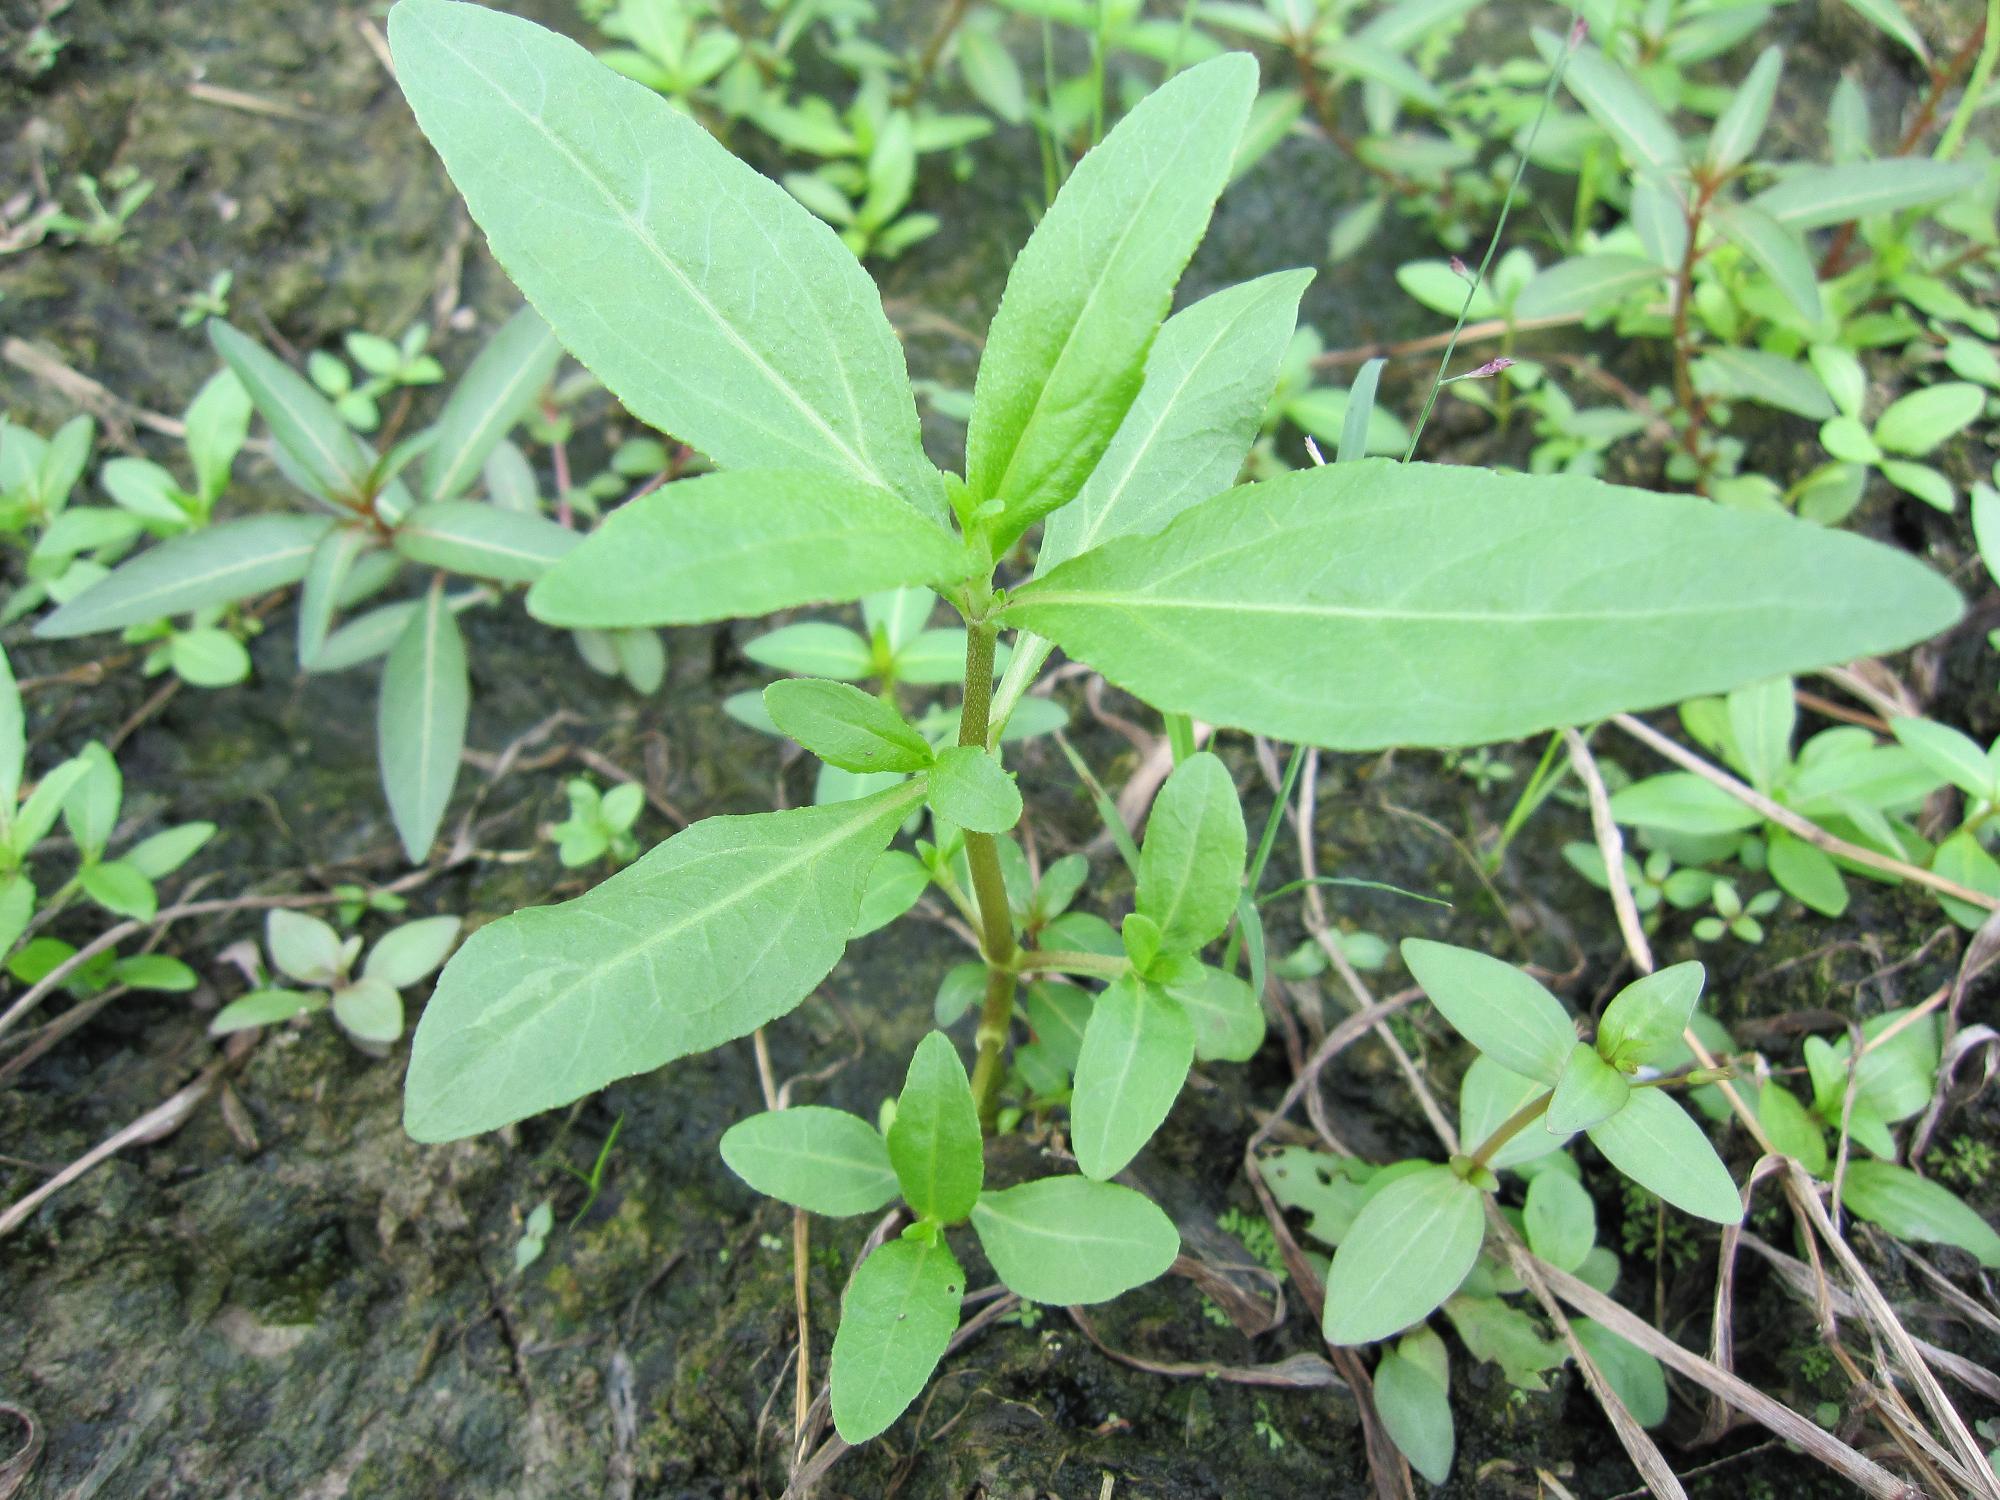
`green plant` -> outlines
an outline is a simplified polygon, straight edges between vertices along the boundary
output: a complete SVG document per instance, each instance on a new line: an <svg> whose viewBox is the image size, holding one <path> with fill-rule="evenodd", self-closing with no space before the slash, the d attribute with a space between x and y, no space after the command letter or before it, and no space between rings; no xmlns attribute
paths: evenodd
<svg viewBox="0 0 2000 1500"><path fill-rule="evenodd" d="M480 929L445 969L413 1042L404 1124L421 1141L477 1134L747 1033L793 1010L890 903L869 904L885 849L928 803L932 880L963 867L985 972L969 1069L942 1030L918 1044L886 1128L818 1105L771 1111L730 1127L723 1158L754 1187L815 1213L874 1214L901 1199L910 1223L860 1264L845 1299L831 1362L832 1418L849 1442L882 1432L920 1392L958 1323L964 1281L950 1233L968 1223L1005 1284L1055 1306L1104 1300L1164 1272L1178 1249L1172 1222L1142 1194L1111 1182L1166 1117L1197 1053L1239 1051L1238 1018L1262 1027L1254 991L1201 956L1241 910L1247 834L1229 768L1214 753L1184 753L1150 814L1115 952L1045 946L1067 913L1024 946L1001 839L1024 812L999 736L1053 642L1165 714L1186 751L1190 719L1336 748L1476 745L1914 640L1957 617L1952 591L1909 558L1790 520L1596 484L1360 459L1366 410L1337 463L1234 490L1296 308L1268 279L1197 304L1218 348L1190 368L1161 318L1235 160L1257 81L1249 58L1227 55L1174 75L1081 159L1014 265L975 383L964 477L940 475L923 453L901 351L864 272L834 234L670 106L533 25L454 0L401 0L389 24L401 85L497 254L552 326L630 411L710 456L719 471L635 498L538 579L530 612L562 627L639 628L717 620L913 587L931 587L962 614L967 645L957 743L941 750L885 700L832 680L778 682L764 696L774 724L834 766L909 778L851 802L696 822L575 902L517 913ZM1546 1112L1694 1211L1733 1222L1737 1192L1699 1130L1635 1066L1660 1053L1661 1016L1694 1000L1676 970L1616 1005L1593 1051L1543 991L1520 1018L1438 997L1486 1051L1526 1067L1540 1095L1509 1136ZM982 1140L1001 1117L1021 979L1050 972L1083 978L1069 1129L1081 1172L989 1187ZM1419 1259L1394 1227L1372 1236L1375 1275L1336 1263L1328 1332L1342 1338L1392 1334L1452 1291L1436 1250L1478 1252L1486 1166L1472 1161L1404 1176L1375 1206L1419 1195L1450 1221ZM1006 583L998 567L1041 522L1036 576ZM1002 629L1023 632L997 689L993 668ZM1384 1282L1372 1303L1349 1295L1354 1280Z"/></svg>
<svg viewBox="0 0 2000 1500"><path fill-rule="evenodd" d="M458 940L460 918L447 916L423 919L391 928L372 943L358 975L353 968L362 957L363 939L358 935L342 938L332 926L310 915L277 907L266 916L265 948L278 975L309 988L289 989L275 976L268 976L251 991L222 1008L210 1023L210 1034L220 1035L329 1010L340 1029L357 1045L378 1055L402 1036L405 1022L402 992L437 970Z"/></svg>
<svg viewBox="0 0 2000 1500"><path fill-rule="evenodd" d="M394 391L436 384L444 379L444 370L435 358L424 352L431 334L427 323L413 323L397 341L360 330L350 331L342 341L348 357L365 378L357 385L354 372L341 358L325 350L315 350L307 360L307 373L343 421L357 431L372 434L381 424L380 399Z"/></svg>
<svg viewBox="0 0 2000 1500"><path fill-rule="evenodd" d="M60 209L48 214L44 221L45 230L61 243L110 246L122 238L133 216L149 200L157 185L153 179L142 176L135 167L123 166L109 170L102 178L79 172L71 181L83 205L79 214ZM107 204L104 197L106 190L113 195Z"/></svg>
<svg viewBox="0 0 2000 1500"><path fill-rule="evenodd" d="M616 866L628 863L638 854L637 841L629 831L645 807L644 789L637 783L625 782L602 794L588 778L569 779L565 787L570 806L570 816L548 830L558 846L558 856L565 867L578 868L608 857Z"/></svg>

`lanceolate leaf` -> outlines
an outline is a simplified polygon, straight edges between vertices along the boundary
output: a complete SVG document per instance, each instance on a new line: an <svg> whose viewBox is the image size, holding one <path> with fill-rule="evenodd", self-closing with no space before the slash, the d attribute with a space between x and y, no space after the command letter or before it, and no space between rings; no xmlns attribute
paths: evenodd
<svg viewBox="0 0 2000 1500"><path fill-rule="evenodd" d="M1430 465L1366 461L1331 465L1227 492L1188 511L1157 536L1115 539L1015 591L1001 617L1049 638L1156 707L1295 741L1346 749L1489 742L1715 691L1746 681L1896 648L1935 633L1957 618L1962 606L1951 586L1902 553L1786 517L1727 510L1696 498L1632 491L1577 477L1528 477Z"/></svg>
<svg viewBox="0 0 2000 1500"><path fill-rule="evenodd" d="M1116 1184L1067 1176L1046 1178L982 1195L971 1213L972 1224L996 1273L1009 1289L1027 1300L1055 1307L1103 1302L1163 1275L1179 1253L1179 1235L1165 1213L1142 1194Z"/></svg>
<svg viewBox="0 0 2000 1500"><path fill-rule="evenodd" d="M1342 1241L1327 1278L1323 1333L1332 1344L1357 1345L1381 1340L1424 1318L1456 1290L1476 1261L1484 1233L1483 1194L1446 1167L1432 1164L1398 1177L1368 1199Z"/></svg>
<svg viewBox="0 0 2000 1500"><path fill-rule="evenodd" d="M487 458L509 430L527 414L561 358L561 347L540 315L530 306L519 309L489 340L455 386L433 430L433 440L425 455L422 476L423 497L432 501L452 500L465 492L478 477Z"/></svg>
<svg viewBox="0 0 2000 1500"><path fill-rule="evenodd" d="M1721 171L1740 165L1754 151L1764 129L1783 68L1783 51L1777 44L1765 47L1712 129L1707 150L1708 165Z"/></svg>
<svg viewBox="0 0 2000 1500"><path fill-rule="evenodd" d="M1136 908L1160 926L1164 952L1192 953L1222 933L1234 911L1242 883L1247 847L1246 830L1234 782L1222 760L1205 750L1188 757L1171 774L1156 798L1148 818L1137 877Z"/></svg>
<svg viewBox="0 0 2000 1500"><path fill-rule="evenodd" d="M1560 317L1582 317L1613 307L1632 291L1659 283L1664 270L1652 261L1638 256L1607 253L1576 257L1560 261L1538 272L1523 289L1513 304L1514 317L1524 320Z"/></svg>
<svg viewBox="0 0 2000 1500"><path fill-rule="evenodd" d="M1743 1212L1736 1186L1699 1126L1659 1088L1635 1088L1623 1108L1588 1131L1591 1141L1620 1172L1690 1214L1725 1224L1739 1223Z"/></svg>
<svg viewBox="0 0 2000 1500"><path fill-rule="evenodd" d="M2000 1268L2000 1235L1978 1213L1945 1188L1906 1169L1884 1162L1855 1158L1848 1162L1842 1184L1842 1202L1849 1210L1885 1228L1899 1238L1954 1245L1975 1257L1983 1267Z"/></svg>
<svg viewBox="0 0 2000 1500"><path fill-rule="evenodd" d="M941 1031L931 1031L915 1050L887 1137L887 1150L906 1200L918 1215L945 1224L957 1223L970 1213L983 1184L983 1144L976 1106L964 1066L949 1038Z"/></svg>
<svg viewBox="0 0 2000 1500"><path fill-rule="evenodd" d="M371 535L358 525L335 529L322 537L309 558L299 598L296 646L297 659L302 670L312 671L325 641L344 586L357 560L375 544Z"/></svg>
<svg viewBox="0 0 2000 1500"><path fill-rule="evenodd" d="M1764 271L1801 317L1816 325L1823 316L1823 306L1812 260L1798 233L1752 205L1731 205L1714 210L1713 219L1719 229Z"/></svg>
<svg viewBox="0 0 2000 1500"><path fill-rule="evenodd" d="M1167 319L1147 355L1143 385L1078 497L1049 518L1038 555L1037 570L1043 572L1115 535L1155 532L1183 510L1233 485L1255 436L1295 326L1298 302L1313 273L1303 270L1274 273L1211 295Z"/></svg>
<svg viewBox="0 0 2000 1500"><path fill-rule="evenodd" d="M1257 66L1246 54L1230 54L1181 73L1137 106L1076 167L1014 264L979 367L967 439L967 480L976 501L1000 500L1004 507L995 545L1005 546L1037 519L1075 496L1105 450L1141 385L1147 351L1167 310L1175 284L1201 236L1224 183L1257 86Z"/></svg>
<svg viewBox="0 0 2000 1500"><path fill-rule="evenodd" d="M25 721L19 689L9 661L4 651L0 651L0 827L12 822L19 799L19 790L25 765L26 743Z"/></svg>
<svg viewBox="0 0 2000 1500"><path fill-rule="evenodd" d="M1404 960L1434 1005L1456 1030L1488 1057L1510 1071L1552 1086L1561 1077L1577 1040L1574 1026L1560 1002L1535 980L1517 968L1475 950L1418 939L1407 939L1400 945Z"/></svg>
<svg viewBox="0 0 2000 1500"><path fill-rule="evenodd" d="M923 1390L959 1323L965 1276L940 1234L900 1239L881 1246L858 1268L844 1298L830 1365L831 1408L836 1431L849 1444L862 1443L888 1428Z"/></svg>
<svg viewBox="0 0 2000 1500"><path fill-rule="evenodd" d="M1595 48L1584 44L1571 55L1564 72L1564 82L1575 97L1614 137L1633 167L1662 173L1680 164L1684 156L1678 134L1643 89Z"/></svg>
<svg viewBox="0 0 2000 1500"><path fill-rule="evenodd" d="M1980 182L1978 170L1965 165L1902 157L1832 166L1803 166L1788 173L1781 181L1752 198L1751 205L1790 230L1802 230L1832 226L1860 218L1924 206L1972 189Z"/></svg>
<svg viewBox="0 0 2000 1500"><path fill-rule="evenodd" d="M817 602L841 602L887 588L952 582L970 572L958 544L945 530L884 489L809 470L744 469L666 485L621 507L535 586L529 597L530 612L547 624L603 628L702 623Z"/></svg>
<svg viewBox="0 0 2000 1500"><path fill-rule="evenodd" d="M241 599L298 582L304 576L314 548L334 523L324 516L270 515L225 522L166 541L130 560L37 624L39 638L67 638L143 623Z"/></svg>
<svg viewBox="0 0 2000 1500"><path fill-rule="evenodd" d="M719 1148L727 1166L758 1192L815 1213L836 1217L872 1213L898 1196L897 1178L881 1134L870 1123L844 1111L814 1105L765 1112L738 1122L723 1134Z"/></svg>
<svg viewBox="0 0 2000 1500"><path fill-rule="evenodd" d="M836 963L854 926L870 870L922 792L909 783L850 803L698 822L584 895L561 905L518 912L477 931L446 966L416 1034L406 1092L405 1126L416 1139L436 1142L474 1134L568 1102L620 1078L741 1036L793 1009Z"/></svg>
<svg viewBox="0 0 2000 1500"><path fill-rule="evenodd" d="M211 320L208 326L211 343L245 388L279 448L293 463L309 489L323 500L352 499L363 493L374 459L371 451L308 380L255 341L221 320Z"/></svg>
<svg viewBox="0 0 2000 1500"><path fill-rule="evenodd" d="M648 88L612 73L578 46L526 21L453 0L402 0L389 23L399 82L504 268L568 346L638 418L695 445L724 467L789 465L827 470L896 493L942 520L942 482L923 455L903 355L866 272L829 227L728 152L701 125Z"/></svg>
<svg viewBox="0 0 2000 1500"><path fill-rule="evenodd" d="M1400 1451L1420 1473L1433 1484L1442 1485L1448 1478L1455 1446L1455 1434L1446 1378L1441 1367L1436 1373L1399 1349L1385 1350L1373 1374L1373 1394L1382 1423ZM1401 1342L1407 1347L1420 1336L1438 1343L1437 1356L1443 1357L1442 1343L1426 1330L1420 1330Z"/></svg>
<svg viewBox="0 0 2000 1500"><path fill-rule="evenodd" d="M534 582L578 545L579 534L539 515L469 500L444 500L416 506L397 527L392 540L396 551L415 562L472 577L508 583Z"/></svg>
<svg viewBox="0 0 2000 1500"><path fill-rule="evenodd" d="M464 744L470 694L464 647L454 614L440 587L433 587L391 650L383 673L377 719L379 762L392 816L409 860L421 863L427 856L448 804Z"/></svg>
<svg viewBox="0 0 2000 1500"><path fill-rule="evenodd" d="M1076 1067L1071 1106L1072 1146L1081 1169L1089 1177L1106 1180L1124 1169L1166 1118L1188 1074L1194 1055L1194 1029L1179 1005L1160 991L1134 978L1117 980L1098 997L1090 1015Z"/></svg>

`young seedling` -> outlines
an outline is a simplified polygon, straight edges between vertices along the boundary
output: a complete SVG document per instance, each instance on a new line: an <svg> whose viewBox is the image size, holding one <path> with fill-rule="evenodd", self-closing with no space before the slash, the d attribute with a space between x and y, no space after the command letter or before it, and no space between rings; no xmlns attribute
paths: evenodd
<svg viewBox="0 0 2000 1500"><path fill-rule="evenodd" d="M405 1022L402 992L436 970L457 941L461 919L449 916L423 919L392 928L372 945L358 975L352 971L362 953L363 939L357 935L343 939L333 927L310 915L279 908L267 915L265 944L272 966L284 977L310 988L299 990L267 982L221 1009L209 1025L212 1036L273 1024L329 1008L341 1030L358 1046L379 1055L402 1036Z"/></svg>
<svg viewBox="0 0 2000 1500"><path fill-rule="evenodd" d="M1211 971L1199 957L1239 908L1244 829L1225 761L1185 755L1149 821L1136 901L1110 953L1024 945L999 840L1024 812L999 739L1032 660L1052 643L1166 714L1336 749L1479 744L1682 698L1923 638L1959 615L1953 591L1907 556L1791 520L1577 480L1361 459L1230 489L1262 414L1297 303L1260 287L1250 324L1215 314L1217 348L1188 367L1161 321L1235 159L1258 79L1251 58L1227 54L1177 73L1083 157L1016 260L975 381L964 476L943 476L924 454L901 348L860 265L832 231L658 97L535 25L455 0L401 0L389 22L399 81L499 259L560 338L635 414L709 456L717 470L634 499L541 576L528 605L546 623L601 629L696 623L926 586L958 610L967 633L957 743L939 750L888 702L832 680L775 683L764 699L775 725L833 766L907 778L852 802L696 822L581 898L489 923L448 964L417 1029L406 1088L405 1128L427 1142L490 1130L759 1028L794 1009L840 960L898 830L928 803L934 881L962 861L984 975L969 1068L941 1031L919 1044L886 1136L858 1118L791 1108L734 1127L726 1152L746 1180L812 1211L868 1214L902 1197L915 1222L859 1268L832 1355L833 1418L850 1442L881 1432L922 1389L957 1323L965 1281L947 1231L968 1220L1002 1282L1032 1302L1093 1302L1160 1274L1176 1253L1173 1224L1140 1194L1109 1182L1160 1124L1206 1034ZM989 1186L981 1140L999 1117L1021 979L1044 967L1102 984L1082 1022L1070 1123L1081 1173ZM1736 1192L1699 1131L1637 1067L1660 1000L1641 1005L1564 1090L1563 1119L1587 1123L1607 1155L1701 1212L1734 1221ZM1477 1255L1490 1163L1466 1161L1397 1180L1438 1227L1353 1337L1397 1331L1453 1290L1431 1261ZM1545 993L1527 1065L1547 1097L1570 1069L1576 1035ZM1038 575L1022 581L1002 563L1040 525ZM996 695L994 665L1001 632L1022 631L1008 679ZM1474 1038L1505 1061L1513 1027Z"/></svg>

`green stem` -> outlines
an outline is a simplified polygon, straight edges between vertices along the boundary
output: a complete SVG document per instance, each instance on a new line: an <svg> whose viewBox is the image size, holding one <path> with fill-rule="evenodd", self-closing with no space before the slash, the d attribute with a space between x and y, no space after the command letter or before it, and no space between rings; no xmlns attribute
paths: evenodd
<svg viewBox="0 0 2000 1500"><path fill-rule="evenodd" d="M1497 1127L1471 1154L1470 1161L1474 1168L1488 1169L1492 1158L1507 1142L1545 1114L1553 1098L1553 1090L1530 1100Z"/></svg>
<svg viewBox="0 0 2000 1500"><path fill-rule="evenodd" d="M1101 954L1064 950L1037 950L1018 953L1015 965L1015 973L1048 972L1076 973L1111 979L1123 976L1130 967L1130 960L1122 955L1115 957Z"/></svg>
<svg viewBox="0 0 2000 1500"><path fill-rule="evenodd" d="M1988 0L1982 45L1972 72L1966 83L1959 103L1934 152L1934 159L1945 161L1955 156L2000 59L2000 0Z"/></svg>
<svg viewBox="0 0 2000 1500"><path fill-rule="evenodd" d="M1282 783L1267 818L1258 846L1251 859L1245 876L1245 888L1254 903L1281 826L1283 814L1294 792L1307 752L1305 745L1295 745L1283 773ZM1224 971L1233 974L1243 941L1242 927L1239 923L1231 931L1222 964Z"/></svg>
<svg viewBox="0 0 2000 1500"><path fill-rule="evenodd" d="M982 955L988 967L988 982L975 1040L976 1054L971 1084L983 1128L990 1129L997 1107L997 1093L1004 1050L1011 1025L1016 981L1013 924L994 836L968 831L963 835L980 923ZM964 693L958 744L986 748L997 627L983 620L969 622Z"/></svg>

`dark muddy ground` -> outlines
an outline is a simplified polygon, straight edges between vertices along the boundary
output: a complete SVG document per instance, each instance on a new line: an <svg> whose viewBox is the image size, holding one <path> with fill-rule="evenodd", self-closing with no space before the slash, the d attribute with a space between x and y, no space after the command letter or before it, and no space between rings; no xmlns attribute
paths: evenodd
<svg viewBox="0 0 2000 1500"><path fill-rule="evenodd" d="M323 1024L266 1033L214 1101L165 1141L127 1151L57 1198L0 1249L0 1395L34 1412L47 1448L22 1494L41 1497L775 1496L786 1474L793 1333L789 1219L722 1169L714 1140L760 1099L748 1043L617 1086L568 1114L444 1149L413 1146L398 1127L401 1060L370 1061ZM0 182L133 165L160 186L118 245L0 257L0 323L144 409L178 411L213 361L174 312L218 268L236 270L235 315L300 352L359 324L385 332L462 300L480 329L512 306L365 36L372 6L82 0L54 22L68 45L46 74L0 73ZM1368 1486L1352 1404L1339 1390L1286 1391L1144 1373L1103 1356L1057 1311L993 1326L948 1363L915 1417L834 1468L825 1493L858 1496L1360 1496ZM560 814L566 751L594 749L690 813L760 810L806 786L717 704L756 681L728 630L676 634L670 685L653 703L605 687L510 606L469 620L475 675L472 853L419 887L417 910L492 915L579 889L535 830ZM258 646L255 683L216 694L183 691L145 719L122 752L133 814L152 826L210 817L225 829L195 867L212 895L288 892L403 873L372 773L372 677L296 678L282 610ZM1489 892L1456 848L1504 819L1512 787L1484 791L1433 755L1327 759L1314 832L1320 867L1446 895L1451 912L1342 892L1343 926L1450 937L1608 985L1621 952L1607 905L1557 855L1588 826L1575 807L1551 806L1518 842ZM245 915L179 926L166 937L217 989L117 1002L0 1093L0 1199L11 1201L184 1084L217 1055L203 1029L209 1007L236 991L216 952L258 925ZM1899 969L1944 923L1917 895L1867 887L1841 924L1784 913L1764 946L1709 949L1718 1014L1731 1023L1829 1004L1867 1014L1921 996L1950 973L1955 934ZM861 942L819 996L771 1032L777 1076L836 1069L806 1097L872 1114L928 1020L935 979L959 955L942 927L916 922ZM884 276L919 374L964 384L974 351L936 321L982 327L1040 171L1029 139L1000 136L970 183L926 182L927 202L954 227ZM1458 1496L1537 1495L1540 1470L1599 1500L1638 1482L1571 1373L1530 1395L1457 1358ZM1241 1175L1241 1145L1290 1078L1276 1040L1252 1066L1210 1069L1137 1168L1193 1237L1255 1204ZM1293 144L1226 202L1188 290L1320 257L1329 210L1353 185L1325 153ZM1254 1342L1211 1320L1191 1283L1171 1278L1099 1311L1105 1341L1154 1361L1272 1362L1317 1346L1303 1316ZM1656 1244L1654 1219L1604 1192L1604 1239L1624 1250L1623 1294L1693 1346L1706 1345L1711 1240L1680 1227ZM1746 1266L1737 1317L1743 1374L1806 1410L1843 1396L1806 1309ZM1693 1448L1698 1410L1682 1401L1662 1439L1694 1496L1837 1496L1846 1488L1750 1429ZM1330 1103L1353 1145L1371 1154L1428 1150L1420 1119L1378 1049L1360 1046L1327 1075ZM1323 275L1305 311L1335 345L1426 331L1391 287L1387 254ZM126 671L33 695L39 743L66 752L137 713L153 687ZM1019 757L1045 858L1089 840L1094 817L1052 748ZM1945 718L1992 734L1991 660L1973 631L1942 656ZM820 1369L843 1279L866 1226L815 1222L811 1282ZM1995 1353L1940 1316L1885 1248L1877 1272L1923 1333L1983 1360ZM6 367L5 404L44 428L71 409L54 390ZM1868 524L1962 557L1948 526L1880 501ZM1090 722L1078 693L1079 743L1112 783L1136 764L1127 742ZM512 1272L524 1218L546 1198L564 1224L527 1272ZM64 671L89 655L8 640L22 677ZM595 1202L563 1169L588 1167L617 1118L624 1126ZM251 462L227 505L274 504L275 477ZM1441 1030L1401 1026L1418 1057L1457 1055ZM1254 821L1271 793L1246 754L1239 767ZM1272 918L1278 952L1302 936L1289 906ZM1946 1136L1993 1134L1985 1110L1952 1121ZM494 776L492 755L540 730L510 771ZM1520 784L1540 750L1503 751ZM445 344L454 369L478 335L467 329ZM0 35L33 8L3 0ZM520 6L561 25L566 6Z"/></svg>

